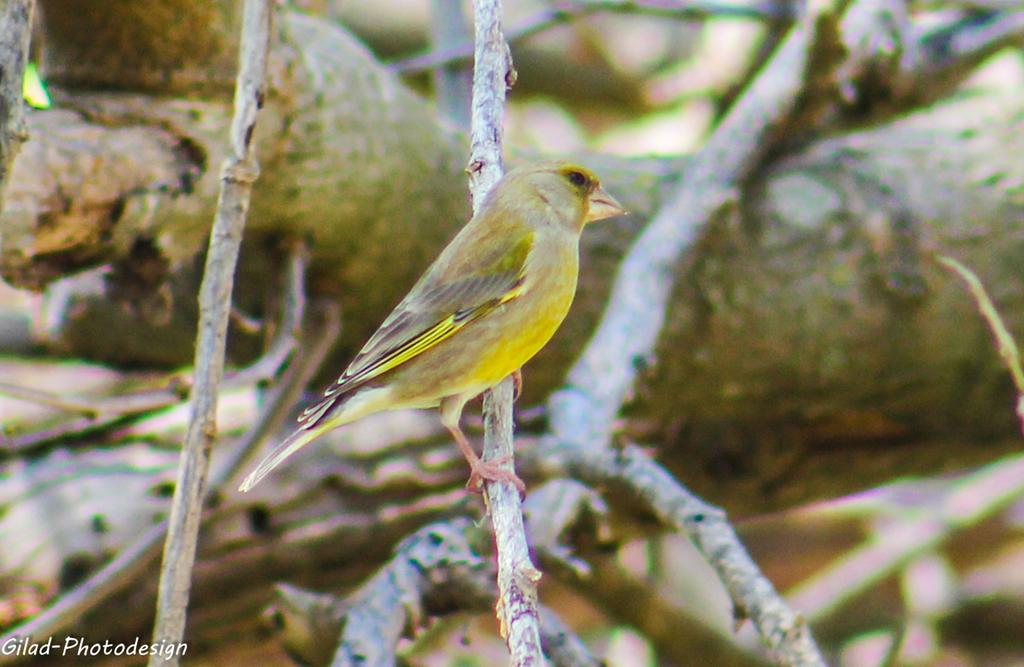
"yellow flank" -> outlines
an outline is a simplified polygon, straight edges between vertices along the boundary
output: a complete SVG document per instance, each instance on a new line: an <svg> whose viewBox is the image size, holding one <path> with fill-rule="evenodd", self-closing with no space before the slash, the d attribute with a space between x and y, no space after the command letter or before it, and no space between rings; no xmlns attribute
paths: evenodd
<svg viewBox="0 0 1024 667"><path fill-rule="evenodd" d="M523 483L514 475L478 459L457 424L465 402L520 368L550 340L569 310L577 285L579 236L587 223L625 213L620 204L602 188L597 177L586 168L566 162L546 162L513 170L495 185L472 220L459 232L318 402L305 410L299 418L299 428L269 454L239 488L247 491L282 461L326 431L380 410L441 405L442 420L455 437L472 470L471 480L510 481L521 489Z"/></svg>

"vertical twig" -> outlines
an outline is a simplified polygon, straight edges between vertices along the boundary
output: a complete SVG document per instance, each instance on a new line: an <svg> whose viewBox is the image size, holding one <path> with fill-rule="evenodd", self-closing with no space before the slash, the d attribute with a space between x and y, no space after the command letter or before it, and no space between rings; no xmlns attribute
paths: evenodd
<svg viewBox="0 0 1024 667"><path fill-rule="evenodd" d="M497 612L500 628L510 652L510 664L519 666L543 664L540 636L536 586L541 574L530 561L518 491L509 483L486 483L485 496L494 527L498 565L499 598ZM502 32L502 6L500 0L474 0L474 35L475 45L472 99L470 181L474 212L478 211L486 194L502 175L502 122L506 89L514 80L510 53ZM509 467L513 469L512 401L513 391L511 378L507 378L484 396L485 435L484 456L487 460L505 458Z"/></svg>
<svg viewBox="0 0 1024 667"><path fill-rule="evenodd" d="M3 192L9 170L14 158L27 136L22 88L28 52L35 1L31 0L6 0L0 7L0 211L3 207Z"/></svg>
<svg viewBox="0 0 1024 667"><path fill-rule="evenodd" d="M153 638L155 643L177 643L183 639L190 584L212 443L216 434L217 389L223 374L225 343L235 268L253 182L258 176L258 167L251 147L257 112L263 103L273 4L268 0L245 0L238 76L236 84L234 115L230 132L230 153L222 168L220 197L210 239L204 275L199 295L200 309L195 360L195 382L190 398L191 412L172 505L168 535L164 550ZM169 661L155 655L150 661L151 667L177 664L177 659Z"/></svg>
<svg viewBox="0 0 1024 667"><path fill-rule="evenodd" d="M496 610L501 632L510 653L510 664L517 667L529 665L543 665L537 585L542 573L531 562L525 530L519 493L510 483L486 483L485 496L494 529L498 566L497 580L499 595ZM511 456L513 451L513 383L509 378L485 394L483 404L485 427L484 459Z"/></svg>

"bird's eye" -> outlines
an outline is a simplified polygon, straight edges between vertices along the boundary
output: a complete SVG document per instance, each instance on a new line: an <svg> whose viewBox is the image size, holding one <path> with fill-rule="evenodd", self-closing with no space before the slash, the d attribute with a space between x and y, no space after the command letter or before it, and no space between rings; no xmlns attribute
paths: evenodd
<svg viewBox="0 0 1024 667"><path fill-rule="evenodd" d="M576 186L584 186L588 181L587 177L579 171L570 171L567 175L567 177L572 184Z"/></svg>

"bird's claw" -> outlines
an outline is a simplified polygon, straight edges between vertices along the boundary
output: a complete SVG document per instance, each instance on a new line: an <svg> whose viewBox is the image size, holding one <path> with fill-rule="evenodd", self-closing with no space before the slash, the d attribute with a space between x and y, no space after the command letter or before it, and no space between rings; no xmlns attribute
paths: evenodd
<svg viewBox="0 0 1024 667"><path fill-rule="evenodd" d="M483 493L483 485L484 481L497 482L507 482L513 485L519 493L521 498L525 498L526 484L512 471L507 470L499 466L511 460L512 456L505 456L497 459L486 461L481 460L471 465L471 471L469 479L466 485L467 489L476 493Z"/></svg>

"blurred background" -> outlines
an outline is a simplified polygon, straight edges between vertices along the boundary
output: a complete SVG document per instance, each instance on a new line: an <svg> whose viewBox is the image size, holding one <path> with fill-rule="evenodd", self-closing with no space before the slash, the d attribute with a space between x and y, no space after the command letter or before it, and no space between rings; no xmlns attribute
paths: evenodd
<svg viewBox="0 0 1024 667"><path fill-rule="evenodd" d="M810 625L831 664L853 667L892 665L1009 667L1024 664L1024 471L1014 385L992 335L963 284L920 259L930 252L965 249L1016 334L1024 321L1024 57L1024 5L996 0L903 3L863 1L844 16L844 30L867 15L883 26L852 46L883 54L862 72L836 68L825 111L798 118L747 180L732 218L713 227L682 266L664 338L623 414L620 440L650 448L659 461L708 501L729 509L753 558ZM614 188L630 188L639 214L583 249L607 276L582 292L575 340L538 362L540 378L519 408L524 440L543 430L543 402L598 316L616 261L703 144L790 30L802 6L779 0L528 0L506 3L506 28L518 76L507 107L506 144L512 162L537 155L588 156L611 171ZM0 420L11 447L0 463L0 630L31 618L122 549L138 525L131 512L159 515L166 506L182 409L168 409L74 430L74 442L51 437L38 449L33 436L68 423L68 408L0 394ZM543 598L609 666L768 664L749 622L734 618L720 582L686 539L639 522L584 552L590 577L548 574L541 585ZM85 312L81 294L99 293L93 268L76 267L31 289L6 273L0 288L0 375L3 383L58 394L109 396L163 384L188 356L116 358L68 327ZM468 121L467 3L444 0L304 0L288 7L351 31L382 69L429 106L439 127L457 137ZM224 632L205 630L185 664L293 664L276 631L274 610L256 619L250 610L267 602L265 590L205 617L201 607L194 624L224 622ZM463 612L436 621L402 646L404 665L502 665L506 654L492 615ZM235 571L262 561L246 559L256 520L252 506L230 499L200 566L216 574L220 555ZM277 554L267 574L343 595L381 560L412 521L395 525L364 563L340 576L294 573L278 561L307 554L300 545ZM395 495L424 517L464 508L454 473ZM447 445L430 420L407 416L394 435L383 424L366 427L388 452L418 439L429 443L421 464ZM290 528L352 506L328 488L328 499L258 506ZM222 433L237 433L259 413L262 389L246 387L223 396ZM307 491L316 472L335 471L325 453L267 494ZM109 500L110 484L143 499L129 509ZM83 91L53 83L56 108ZM24 216L23 199L9 190L6 216ZM354 316L356 331L377 320L380 307ZM351 451L360 434L338 435L335 451ZM66 512L92 526L73 529L52 517ZM69 4L41 2L45 23ZM388 473L376 462L368 475L417 475L423 469ZM878 185L864 189L862 174L876 171ZM439 498L415 505L424 488ZM40 46L42 84L51 87ZM225 602L227 583L208 596ZM401 293L403 277L383 275ZM40 26L37 40L57 39Z"/></svg>

